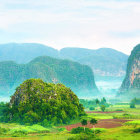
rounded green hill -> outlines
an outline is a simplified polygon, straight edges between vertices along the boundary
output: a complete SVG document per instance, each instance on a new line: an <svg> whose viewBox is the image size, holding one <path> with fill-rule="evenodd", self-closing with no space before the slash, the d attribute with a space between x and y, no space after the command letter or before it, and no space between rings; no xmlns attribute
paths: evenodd
<svg viewBox="0 0 140 140"><path fill-rule="evenodd" d="M54 124L63 123L68 123L70 120L75 119L85 114L83 106L79 103L79 100L77 96L72 92L70 88L68 88L62 84L45 83L40 79L30 79L25 81L18 87L17 87L16 91L13 96L12 96L9 104L9 108L7 114L7 119L18 122L27 123L28 123L49 122Z"/></svg>

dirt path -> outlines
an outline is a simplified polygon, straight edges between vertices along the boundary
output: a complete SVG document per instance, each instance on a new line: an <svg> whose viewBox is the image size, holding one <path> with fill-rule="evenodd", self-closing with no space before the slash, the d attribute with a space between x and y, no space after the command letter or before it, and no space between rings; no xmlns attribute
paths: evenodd
<svg viewBox="0 0 140 140"><path fill-rule="evenodd" d="M87 114L92 113L99 113L103 114L110 113L121 113L125 111L110 111L106 112L96 111L88 111L86 112Z"/></svg>
<svg viewBox="0 0 140 140"><path fill-rule="evenodd" d="M117 127L122 126L122 124L128 121L129 121L131 120L117 119L102 119L104 120L100 120L97 122L99 123L94 126L97 128L113 128ZM80 124L82 123L76 123L78 124L74 124L65 126L65 128L69 131L73 128L80 127L84 127ZM88 125L87 123L86 127L91 128L93 128L93 124L92 126L88 121Z"/></svg>

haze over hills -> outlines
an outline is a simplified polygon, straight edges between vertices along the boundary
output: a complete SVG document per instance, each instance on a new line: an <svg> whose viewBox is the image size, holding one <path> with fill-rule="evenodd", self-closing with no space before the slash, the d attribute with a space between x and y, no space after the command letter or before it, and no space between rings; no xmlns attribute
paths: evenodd
<svg viewBox="0 0 140 140"><path fill-rule="evenodd" d="M79 63L66 60L55 59L55 58L45 56L41 56L34 59L30 62L26 64L18 64L14 62L10 61L0 62L0 95L7 96L12 95L10 94L14 93L16 87L25 80L27 79L34 78L40 78L44 81L47 82L51 82L54 78L58 80L57 83L62 83L69 87L80 97L91 97L98 94L99 93L97 88L95 84L93 72L89 66L79 64Z"/></svg>
<svg viewBox="0 0 140 140"><path fill-rule="evenodd" d="M115 77L119 76L123 76L125 73L126 65L128 57L128 56L123 53L110 48L102 48L95 50L86 49L80 48L65 48L61 50L60 51L60 55L62 58L66 58L77 61L78 62L82 64L85 64L90 66L94 72L95 75L104 76L115 76Z"/></svg>
<svg viewBox="0 0 140 140"><path fill-rule="evenodd" d="M139 96L140 98L140 44L138 44L132 51L130 57L128 59L127 69L125 78L121 86L119 93L119 95L128 94L130 94L131 97L137 97Z"/></svg>
<svg viewBox="0 0 140 140"><path fill-rule="evenodd" d="M59 51L55 49L41 44L33 43L25 43L21 44L13 43L8 43L10 44L6 44L0 45L0 61L14 61L21 64L27 63L31 61L33 59L39 56L49 56L57 58L69 59L75 61L80 62L78 63L89 65L97 76L116 76L114 77L120 76L124 76L128 57L127 55L121 52L108 48L103 48L95 50L80 48L64 48Z"/></svg>
<svg viewBox="0 0 140 140"><path fill-rule="evenodd" d="M45 56L58 57L58 50L55 49L41 44L33 43L20 43L22 44L14 43L10 43L8 44L1 44L0 47L0 61L14 61L21 64L27 63L31 61L33 59L39 56Z"/></svg>

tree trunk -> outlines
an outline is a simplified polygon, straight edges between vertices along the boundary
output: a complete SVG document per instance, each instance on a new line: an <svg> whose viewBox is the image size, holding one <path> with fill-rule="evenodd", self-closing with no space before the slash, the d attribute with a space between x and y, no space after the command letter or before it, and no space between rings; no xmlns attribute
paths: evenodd
<svg viewBox="0 0 140 140"><path fill-rule="evenodd" d="M95 134L95 126L93 124L94 136Z"/></svg>

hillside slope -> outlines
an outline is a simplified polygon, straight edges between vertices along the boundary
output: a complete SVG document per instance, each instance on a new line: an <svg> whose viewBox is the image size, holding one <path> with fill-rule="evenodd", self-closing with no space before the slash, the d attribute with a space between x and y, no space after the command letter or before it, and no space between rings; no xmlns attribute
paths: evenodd
<svg viewBox="0 0 140 140"><path fill-rule="evenodd" d="M71 91L71 89L62 84L58 84L48 83L45 82L40 79L29 79L25 81L18 87L17 86L16 92L11 97L7 111L5 110L3 119L2 120L7 122L12 120L14 122L23 124L25 123L34 124L40 122L43 126L44 124L48 125L50 124L55 125L61 123L65 123L65 124L74 119L79 119L79 117L85 115L84 109L83 105L79 103L79 100L75 93Z"/></svg>
<svg viewBox="0 0 140 140"><path fill-rule="evenodd" d="M39 56L43 56L44 55L54 57L58 57L58 51L52 48L41 44L33 43L20 43L22 44L14 43L11 43L7 44L1 44L0 47L0 61L15 61L15 62L23 64L23 63L27 63L33 59Z"/></svg>
<svg viewBox="0 0 140 140"><path fill-rule="evenodd" d="M103 48L95 50L86 49L82 48L65 48L61 50L60 51L60 55L62 58L66 58L77 61L78 62L82 64L85 64L91 67L94 72L95 75L104 76L115 76L115 77L119 76L123 76L125 73L126 66L127 62L128 56L120 52L113 49L107 48Z"/></svg>
<svg viewBox="0 0 140 140"><path fill-rule="evenodd" d="M91 68L85 65L82 65L76 62L73 62L68 60L64 60L52 58L51 57L41 56L43 57L38 57L26 64L17 64L14 62L8 61L4 62L0 62L0 89L1 95L6 95L8 96L12 94L17 86L25 80L27 79L34 78L41 78L43 81L48 82L52 82L53 79L57 79L57 83L62 83L69 87L80 97L90 97L96 95L98 92L97 88L95 84L93 72L92 72Z"/></svg>
<svg viewBox="0 0 140 140"><path fill-rule="evenodd" d="M131 95L135 94L136 96L140 96L140 44L136 46L132 51L130 56L128 60L126 75L126 76L122 84L120 89L120 93L118 94L123 94L129 92L131 93Z"/></svg>

